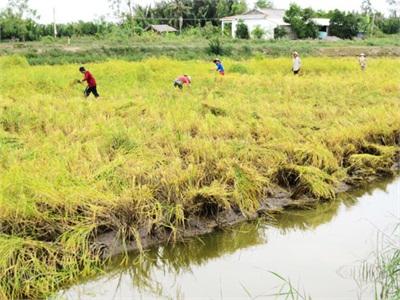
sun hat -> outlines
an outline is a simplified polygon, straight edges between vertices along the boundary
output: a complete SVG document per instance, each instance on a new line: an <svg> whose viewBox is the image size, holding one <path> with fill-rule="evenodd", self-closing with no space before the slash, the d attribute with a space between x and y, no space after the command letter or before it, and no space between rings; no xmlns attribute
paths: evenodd
<svg viewBox="0 0 400 300"><path fill-rule="evenodd" d="M360 56L365 56L365 54L363 53L361 53Z"/></svg>

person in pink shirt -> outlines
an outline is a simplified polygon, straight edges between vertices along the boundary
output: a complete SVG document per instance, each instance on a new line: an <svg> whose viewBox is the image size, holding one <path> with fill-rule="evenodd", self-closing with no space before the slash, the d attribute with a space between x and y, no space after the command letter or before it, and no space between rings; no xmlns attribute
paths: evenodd
<svg viewBox="0 0 400 300"><path fill-rule="evenodd" d="M177 87L182 90L184 85L190 86L192 81L190 76L186 75L182 75L184 76L180 76L174 81L174 85L175 89Z"/></svg>

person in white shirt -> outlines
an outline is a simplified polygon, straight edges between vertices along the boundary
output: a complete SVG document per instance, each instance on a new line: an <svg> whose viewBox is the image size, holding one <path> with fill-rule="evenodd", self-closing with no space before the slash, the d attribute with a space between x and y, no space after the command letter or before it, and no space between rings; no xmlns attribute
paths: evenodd
<svg viewBox="0 0 400 300"><path fill-rule="evenodd" d="M298 52L294 51L296 52L293 52L293 66L292 68L294 75L298 75L301 69L301 59Z"/></svg>
<svg viewBox="0 0 400 300"><path fill-rule="evenodd" d="M363 53L361 53L359 57L359 63L362 71L365 71L367 67L367 59L365 54Z"/></svg>

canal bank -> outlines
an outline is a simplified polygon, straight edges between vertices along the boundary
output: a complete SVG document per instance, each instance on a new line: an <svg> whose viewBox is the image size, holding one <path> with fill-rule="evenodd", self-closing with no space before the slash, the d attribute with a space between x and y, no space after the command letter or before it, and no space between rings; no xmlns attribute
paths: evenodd
<svg viewBox="0 0 400 300"><path fill-rule="evenodd" d="M205 236L200 239L193 239L186 242L154 248L141 257L141 264L133 264L140 258L133 254L129 263L122 268L117 260L106 276L78 285L63 293L65 299L144 299L171 298L191 299L196 298L221 299L265 297L278 292L284 282L270 272L275 272L291 281L294 287L315 299L371 299L373 295L373 288L356 277L357 270L365 260L372 259L377 248L382 234L392 234L394 225L400 218L400 178L390 182L380 182L365 189L341 195L338 200L320 205L315 208L307 210L288 210L277 216L273 222L254 222L238 225L228 230L216 232Z"/></svg>

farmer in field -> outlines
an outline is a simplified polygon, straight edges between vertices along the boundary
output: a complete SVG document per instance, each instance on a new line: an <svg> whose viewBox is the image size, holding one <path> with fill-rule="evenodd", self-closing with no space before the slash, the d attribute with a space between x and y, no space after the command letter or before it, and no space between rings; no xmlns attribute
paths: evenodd
<svg viewBox="0 0 400 300"><path fill-rule="evenodd" d="M294 74L294 75L298 75L300 72L302 66L301 59L298 53L299 52L295 52L297 51L293 52L293 63L292 70Z"/></svg>
<svg viewBox="0 0 400 300"><path fill-rule="evenodd" d="M187 75L182 75L175 79L174 84L175 89L177 87L181 90L183 89L184 85L190 86L192 81L191 77Z"/></svg>
<svg viewBox="0 0 400 300"><path fill-rule="evenodd" d="M359 63L362 71L365 71L367 67L367 59L365 54L363 53L361 53L359 57Z"/></svg>
<svg viewBox="0 0 400 300"><path fill-rule="evenodd" d="M213 60L213 61L217 68L216 71L219 72L220 75L224 76L225 74L224 66L223 65L220 59L217 58Z"/></svg>
<svg viewBox="0 0 400 300"><path fill-rule="evenodd" d="M84 92L85 97L89 97L92 92L96 99L97 98L100 96L97 91L97 84L95 79L93 75L83 67L80 67L79 71L84 75L84 78L81 80L79 80L79 83L84 83L86 80L87 86L87 87Z"/></svg>

